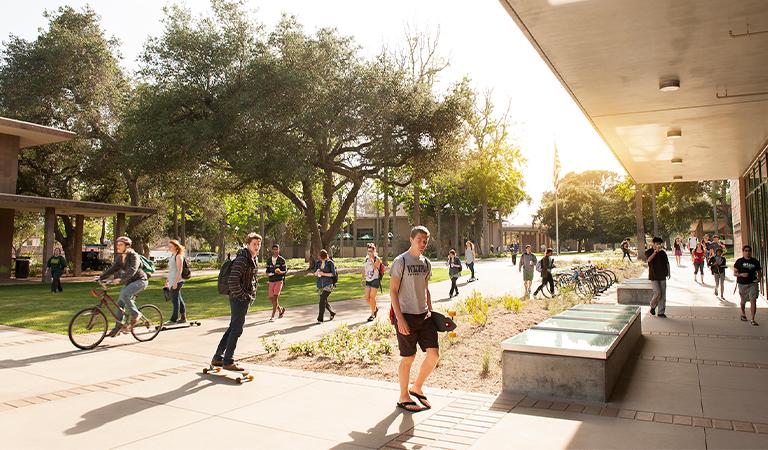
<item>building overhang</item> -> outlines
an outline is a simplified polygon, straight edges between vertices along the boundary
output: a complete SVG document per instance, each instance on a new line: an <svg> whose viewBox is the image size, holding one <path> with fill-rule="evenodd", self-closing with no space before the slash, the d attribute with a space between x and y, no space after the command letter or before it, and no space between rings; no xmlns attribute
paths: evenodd
<svg viewBox="0 0 768 450"><path fill-rule="evenodd" d="M19 137L19 148L23 148L40 145L55 143L73 139L76 137L76 133L54 128L17 120L4 117L0 117L0 134L4 134Z"/></svg>
<svg viewBox="0 0 768 450"><path fill-rule="evenodd" d="M91 217L108 217L123 214L127 216L149 216L157 213L157 209L142 207L120 205L96 202L61 199L42 197L0 193L0 209L9 209L27 212L43 212L48 208L54 208L56 214L72 216L81 215Z"/></svg>

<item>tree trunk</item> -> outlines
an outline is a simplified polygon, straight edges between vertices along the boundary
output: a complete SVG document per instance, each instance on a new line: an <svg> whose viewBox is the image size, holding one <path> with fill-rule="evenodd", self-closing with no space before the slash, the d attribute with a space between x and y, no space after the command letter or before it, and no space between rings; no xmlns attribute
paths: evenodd
<svg viewBox="0 0 768 450"><path fill-rule="evenodd" d="M181 245L186 246L186 206L183 202L181 206L181 210L180 231L179 238Z"/></svg>
<svg viewBox="0 0 768 450"><path fill-rule="evenodd" d="M380 242L381 234L381 228L382 230L381 222L380 209L378 203L378 192L376 198L376 220L374 228L374 242L377 248L381 248L381 240Z"/></svg>
<svg viewBox="0 0 768 450"><path fill-rule="evenodd" d="M415 180L413 188L413 225L416 226L421 225L421 218L420 195L420 184L419 180Z"/></svg>
<svg viewBox="0 0 768 450"><path fill-rule="evenodd" d="M106 219L104 216L102 219L101 229L100 242L99 240L100 245L104 245L106 238Z"/></svg>
<svg viewBox="0 0 768 450"><path fill-rule="evenodd" d="M61 244L65 258L69 261L74 261L74 226L72 223L72 217L68 216L59 216L56 221L56 225L54 228L54 234L55 240ZM59 225L60 223L63 227L63 231Z"/></svg>
<svg viewBox="0 0 768 450"><path fill-rule="evenodd" d="M263 202L263 195L262 197L260 209L260 234L262 237L262 245L259 252L259 259L263 261L264 259L264 250L266 237L265 234L265 212Z"/></svg>
<svg viewBox="0 0 768 450"><path fill-rule="evenodd" d="M436 216L437 228L435 236L435 245L438 258L443 257L444 253L442 248L441 231L441 213L440 208L436 212Z"/></svg>
<svg viewBox="0 0 768 450"><path fill-rule="evenodd" d="M488 246L489 242L488 235L488 208L487 203L484 202L481 207L481 222L480 241L481 255L486 256L489 250Z"/></svg>
<svg viewBox="0 0 768 450"><path fill-rule="evenodd" d="M354 203L353 216L353 225L352 229L353 239L353 257L357 257L357 219L358 201L356 196Z"/></svg>
<svg viewBox="0 0 768 450"><path fill-rule="evenodd" d="M455 242L454 245L457 252L463 254L463 247L459 240L459 221L458 210L454 208L454 238Z"/></svg>
<svg viewBox="0 0 768 450"><path fill-rule="evenodd" d="M659 237L658 224L657 209L656 188L656 184L650 184L651 192L652 213L653 225L653 233L654 237Z"/></svg>
<svg viewBox="0 0 768 450"><path fill-rule="evenodd" d="M223 262L225 259L225 240L227 225L226 221L223 217L219 224L219 228L218 241L217 243L219 248L218 251L218 259Z"/></svg>
<svg viewBox="0 0 768 450"><path fill-rule="evenodd" d="M389 193L386 187L384 190L384 206L383 229L383 241L381 257L384 264L387 264L388 258L389 242L390 220L390 216Z"/></svg>
<svg viewBox="0 0 768 450"><path fill-rule="evenodd" d="M175 201L174 203L173 216L173 239L179 240L179 230L178 209L178 205Z"/></svg>
<svg viewBox="0 0 768 450"><path fill-rule="evenodd" d="M645 261L645 234L643 212L642 185L636 183L635 196L635 210L636 228L637 250L637 259Z"/></svg>

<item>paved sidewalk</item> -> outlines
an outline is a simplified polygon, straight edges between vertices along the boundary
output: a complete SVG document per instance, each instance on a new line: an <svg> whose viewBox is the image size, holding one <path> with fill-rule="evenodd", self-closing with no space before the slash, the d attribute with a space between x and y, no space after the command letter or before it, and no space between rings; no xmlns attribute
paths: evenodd
<svg viewBox="0 0 768 450"><path fill-rule="evenodd" d="M77 351L64 336L0 326L0 430L4 448L253 448L537 448L768 448L768 384L768 315L762 302L758 315L759 328L742 323L733 304L721 304L707 287L692 284L690 270L673 268L667 320L642 315L644 339L609 403L566 402L508 394L498 396L437 389L426 390L435 408L419 414L403 414L394 407L398 388L391 383L263 366L249 366L256 380L241 387L229 379L199 373L227 324L225 319L206 319L201 327L163 332L154 342L138 344L126 335L90 352ZM281 328L286 341L304 339L326 332L341 322L361 323L367 315L367 306L361 301L336 302L337 320L319 326L309 325L317 312L314 305L291 309L284 319L267 324L268 312L252 313L239 347L240 356L260 351L259 337ZM492 294L521 290L521 277L508 260L478 262L478 281L460 288L462 298L475 289ZM447 281L433 286L436 305L447 305Z"/></svg>

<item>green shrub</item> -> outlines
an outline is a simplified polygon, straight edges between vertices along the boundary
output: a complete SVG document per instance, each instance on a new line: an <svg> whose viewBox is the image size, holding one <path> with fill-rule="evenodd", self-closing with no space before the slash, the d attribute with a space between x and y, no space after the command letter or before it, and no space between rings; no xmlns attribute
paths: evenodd
<svg viewBox="0 0 768 450"><path fill-rule="evenodd" d="M484 378L488 376L490 372L490 365L491 355L490 350L486 350L483 355L482 357L481 366L481 371L480 375Z"/></svg>
<svg viewBox="0 0 768 450"><path fill-rule="evenodd" d="M317 345L315 341L303 341L295 343L289 345L288 348L289 355L293 357L304 356L311 357L317 355Z"/></svg>
<svg viewBox="0 0 768 450"><path fill-rule="evenodd" d="M524 305L522 300L507 294L500 297L500 301L502 305L505 309L509 311L518 312L522 309Z"/></svg>
<svg viewBox="0 0 768 450"><path fill-rule="evenodd" d="M483 326L487 325L489 307L493 304L493 300L484 298L482 294L474 290L473 293L458 305L459 310L469 316L471 322L476 325Z"/></svg>
<svg viewBox="0 0 768 450"><path fill-rule="evenodd" d="M279 352L282 344L284 340L279 340L277 337L277 333L274 334L276 335L269 339L265 337L261 337L261 344L264 349L268 354L275 353Z"/></svg>

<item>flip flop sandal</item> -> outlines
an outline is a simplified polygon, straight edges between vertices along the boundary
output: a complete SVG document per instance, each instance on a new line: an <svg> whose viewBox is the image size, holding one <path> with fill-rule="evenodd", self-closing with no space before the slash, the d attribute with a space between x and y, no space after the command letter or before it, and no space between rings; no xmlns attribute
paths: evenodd
<svg viewBox="0 0 768 450"><path fill-rule="evenodd" d="M278 318L282 318L286 310L284 307L282 307L280 312Z"/></svg>
<svg viewBox="0 0 768 450"><path fill-rule="evenodd" d="M418 406L415 402L409 401L411 402L399 402L395 405L399 408L403 409L409 412L420 412L424 410L426 408L419 408ZM416 407L419 409L412 409L408 407L412 407L411 406Z"/></svg>
<svg viewBox="0 0 768 450"><path fill-rule="evenodd" d="M428 403L428 399L427 396L421 395L409 390L409 394L418 399L420 403L424 406L425 409L431 409L431 404Z"/></svg>
<svg viewBox="0 0 768 450"><path fill-rule="evenodd" d="M376 318L372 315L367 318L367 322L371 322Z"/></svg>
<svg viewBox="0 0 768 450"><path fill-rule="evenodd" d="M750 321L753 326L758 326L759 324L754 320L752 320Z"/></svg>

